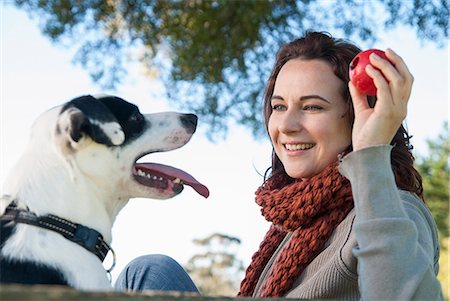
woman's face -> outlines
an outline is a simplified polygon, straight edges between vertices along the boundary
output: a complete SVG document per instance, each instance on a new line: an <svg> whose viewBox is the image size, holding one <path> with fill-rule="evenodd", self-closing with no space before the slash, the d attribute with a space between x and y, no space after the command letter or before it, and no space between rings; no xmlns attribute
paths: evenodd
<svg viewBox="0 0 450 301"><path fill-rule="evenodd" d="M293 178L309 178L321 172L327 165L336 160L338 155L345 150L351 143L351 121L348 112L348 106L341 94L343 82L336 76L328 63L317 59L313 60L292 59L284 65L277 76L271 101L272 113L269 118L268 129L276 153L283 165L288 175Z"/></svg>

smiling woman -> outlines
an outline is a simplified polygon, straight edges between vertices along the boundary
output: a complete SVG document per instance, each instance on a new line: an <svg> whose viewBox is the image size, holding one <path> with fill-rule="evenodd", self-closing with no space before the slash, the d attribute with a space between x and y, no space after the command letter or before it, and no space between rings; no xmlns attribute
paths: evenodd
<svg viewBox="0 0 450 301"><path fill-rule="evenodd" d="M441 300L442 294L436 275L438 270L439 246L436 226L423 201L421 177L414 168L408 134L401 124L406 115L406 106L412 86L412 76L402 59L389 48L385 53L393 65L378 56L370 56L371 64L379 70L367 67L366 72L374 80L378 93L369 106L368 96L358 92L349 80L348 69L351 61L361 50L345 40L336 39L325 33L311 32L300 38L282 46L278 53L274 68L267 84L264 103L266 127L273 145L273 159L271 172L265 182L256 192L256 201L262 208L262 215L272 224L246 272L239 295L258 297L283 296L290 298L310 299L379 300L418 299ZM420 275L414 272L417 268L421 271Z"/></svg>
<svg viewBox="0 0 450 301"><path fill-rule="evenodd" d="M287 174L293 178L309 178L322 170L332 161L336 160L336 155L346 150L351 143L351 121L347 103L339 92L342 88L342 82L334 73L330 64L321 60L312 60L292 59L282 67L276 81L270 103L272 110L269 120L268 128L275 151L282 162Z"/></svg>

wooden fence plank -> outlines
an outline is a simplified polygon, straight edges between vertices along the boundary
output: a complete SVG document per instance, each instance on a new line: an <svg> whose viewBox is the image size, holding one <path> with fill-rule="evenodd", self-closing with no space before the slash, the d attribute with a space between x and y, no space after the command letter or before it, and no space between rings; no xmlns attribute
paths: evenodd
<svg viewBox="0 0 450 301"><path fill-rule="evenodd" d="M99 292L81 291L61 286L29 285L0 285L0 301L54 301L58 300L83 301L89 300L96 301L182 301L217 301L221 300L228 301L247 300L258 301L286 301L286 298L269 298L259 299L231 297L213 296L201 296L193 294L174 292L153 292L151 291L138 293L134 292Z"/></svg>

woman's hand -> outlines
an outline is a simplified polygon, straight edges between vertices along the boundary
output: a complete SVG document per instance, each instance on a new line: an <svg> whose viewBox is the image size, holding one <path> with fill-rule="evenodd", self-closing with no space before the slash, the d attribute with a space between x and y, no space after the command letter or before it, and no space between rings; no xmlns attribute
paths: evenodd
<svg viewBox="0 0 450 301"><path fill-rule="evenodd" d="M349 81L349 87L354 107L355 117L352 134L353 151L372 146L382 144L389 144L405 118L407 114L407 104L409 99L414 78L408 69L402 58L389 48L384 52L392 63L381 58L375 54L371 54L370 59L371 64L381 70L377 70L368 63L366 70L367 74L373 79L377 90L377 101L374 108L370 108L365 95L360 93L353 84Z"/></svg>

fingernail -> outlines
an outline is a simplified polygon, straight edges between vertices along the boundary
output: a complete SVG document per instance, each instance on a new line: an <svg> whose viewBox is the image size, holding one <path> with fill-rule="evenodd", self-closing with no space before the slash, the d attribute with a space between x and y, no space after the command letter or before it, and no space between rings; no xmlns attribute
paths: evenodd
<svg viewBox="0 0 450 301"><path fill-rule="evenodd" d="M366 70L370 70L371 71L376 69L370 64L367 64L366 66Z"/></svg>
<svg viewBox="0 0 450 301"><path fill-rule="evenodd" d="M372 53L371 56L373 59L378 60L380 59L380 56L375 53Z"/></svg>

